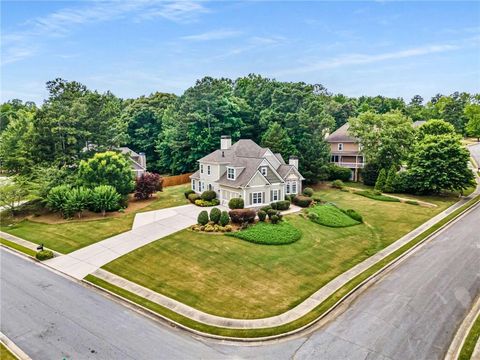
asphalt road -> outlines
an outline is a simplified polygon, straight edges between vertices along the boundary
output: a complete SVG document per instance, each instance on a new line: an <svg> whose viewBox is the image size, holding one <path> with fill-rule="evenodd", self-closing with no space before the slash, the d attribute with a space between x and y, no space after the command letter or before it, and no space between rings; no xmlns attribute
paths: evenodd
<svg viewBox="0 0 480 360"><path fill-rule="evenodd" d="M442 359L456 330L480 291L480 205L474 210L404 261L367 289L341 314L329 323L309 334L295 339L261 346L237 346L204 339L197 339L186 333L154 321L109 299L103 295L4 250L0 250L1 270L1 331L34 359L241 359L245 358L262 359Z"/></svg>
<svg viewBox="0 0 480 360"><path fill-rule="evenodd" d="M469 149L471 154L474 158L480 168L480 144L475 144L477 145L470 146Z"/></svg>

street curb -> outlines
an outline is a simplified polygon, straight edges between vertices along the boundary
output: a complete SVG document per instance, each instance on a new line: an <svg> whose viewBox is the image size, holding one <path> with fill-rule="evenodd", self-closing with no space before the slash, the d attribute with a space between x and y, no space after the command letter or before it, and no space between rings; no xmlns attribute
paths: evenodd
<svg viewBox="0 0 480 360"><path fill-rule="evenodd" d="M0 331L0 341L17 359L22 360L32 360L31 358L12 341L4 334Z"/></svg>
<svg viewBox="0 0 480 360"><path fill-rule="evenodd" d="M235 343L249 343L252 345L260 344L269 341L279 340L296 335L314 326L330 314L351 297L360 289L370 282L375 280L386 273L391 269L400 263L439 233L445 230L480 205L480 201L477 201L459 214L423 239L364 280L343 296L325 312L311 322L291 331L276 335L261 337L248 338L221 336L203 332L190 328L154 311L90 282L87 280L80 280L89 285L106 293L139 308L144 312L147 312L157 318L162 319L174 327L180 328L199 336ZM238 330L242 330L240 327Z"/></svg>
<svg viewBox="0 0 480 360"><path fill-rule="evenodd" d="M478 296L476 300L471 309L461 324L456 333L445 356L444 360L457 360L467 337L468 337L470 331L478 316L480 316L480 296Z"/></svg>

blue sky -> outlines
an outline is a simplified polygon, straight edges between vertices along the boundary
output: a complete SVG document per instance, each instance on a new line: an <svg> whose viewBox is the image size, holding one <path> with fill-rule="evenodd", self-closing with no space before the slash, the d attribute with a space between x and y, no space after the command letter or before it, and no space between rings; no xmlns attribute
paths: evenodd
<svg viewBox="0 0 480 360"><path fill-rule="evenodd" d="M110 2L88 1L1 1L1 49L2 101L15 98L41 103L46 96L45 82L57 77L78 81L101 92L110 90L119 97L135 97L157 91L181 93L204 75L235 78L250 73L257 73L284 81L302 81L322 84L335 93L340 92L350 96L371 95L400 96L408 99L417 93L427 98L439 92L447 94L456 91L480 92L480 2L393 2L387 1L365 2L300 2L166 1L140 0Z"/></svg>

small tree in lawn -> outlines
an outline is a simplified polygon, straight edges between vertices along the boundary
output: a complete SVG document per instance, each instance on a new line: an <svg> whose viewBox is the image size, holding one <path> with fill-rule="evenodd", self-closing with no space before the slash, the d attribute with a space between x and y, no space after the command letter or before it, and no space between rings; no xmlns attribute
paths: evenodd
<svg viewBox="0 0 480 360"><path fill-rule="evenodd" d="M221 214L219 221L219 223L221 226L225 226L230 222L230 218L227 211L222 211Z"/></svg>
<svg viewBox="0 0 480 360"><path fill-rule="evenodd" d="M10 210L13 215L19 203L27 197L29 193L25 185L23 184L7 184L0 187L0 206L3 206Z"/></svg>
<svg viewBox="0 0 480 360"><path fill-rule="evenodd" d="M72 188L67 194L65 206L65 212L67 216L71 216L76 214L78 218L81 218L82 212L88 208L91 202L92 194L91 190L84 187Z"/></svg>
<svg viewBox="0 0 480 360"><path fill-rule="evenodd" d="M397 174L397 170L395 165L392 165L388 173L388 175L386 179L385 184L383 188L383 191L387 193L391 193L395 191L394 186L396 182Z"/></svg>
<svg viewBox="0 0 480 360"><path fill-rule="evenodd" d="M97 212L101 212L104 217L106 212L107 211L113 211L118 210L121 196L116 190L113 186L105 185L101 185L94 188L92 192L91 202L93 210Z"/></svg>
<svg viewBox="0 0 480 360"><path fill-rule="evenodd" d="M47 206L51 211L55 212L59 212L62 216L66 217L66 205L68 196L71 189L68 185L60 185L52 188L49 192L47 196L46 201Z"/></svg>
<svg viewBox="0 0 480 360"><path fill-rule="evenodd" d="M151 197L155 193L158 191L162 191L163 178L158 174L154 173L146 172L136 179L135 193L134 197L138 199L147 199Z"/></svg>
<svg viewBox="0 0 480 360"><path fill-rule="evenodd" d="M100 185L108 185L113 186L121 195L126 195L132 191L135 185L133 173L131 169L131 165L129 161L124 155L111 151L101 153L97 153L91 158L87 160L82 160L80 163L78 173L79 181L83 186L92 187Z"/></svg>
<svg viewBox="0 0 480 360"><path fill-rule="evenodd" d="M383 191L386 181L386 177L387 178L385 169L382 168L380 171L375 184L375 190L379 191Z"/></svg>

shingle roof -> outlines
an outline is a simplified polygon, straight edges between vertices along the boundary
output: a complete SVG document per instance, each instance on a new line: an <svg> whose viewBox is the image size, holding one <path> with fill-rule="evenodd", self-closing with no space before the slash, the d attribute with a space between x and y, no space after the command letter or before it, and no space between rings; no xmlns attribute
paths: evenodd
<svg viewBox="0 0 480 360"><path fill-rule="evenodd" d="M281 154L280 153L276 153L273 155L275 155L278 160L279 160L281 164L285 164L285 162Z"/></svg>
<svg viewBox="0 0 480 360"><path fill-rule="evenodd" d="M346 123L336 130L326 138L327 143L328 142L348 142L355 143L359 140L355 137L350 135L348 130L349 128L349 123Z"/></svg>
<svg viewBox="0 0 480 360"><path fill-rule="evenodd" d="M260 164L263 160L262 158L244 158L242 159L238 159L237 165L241 164L244 169L239 173L241 174L236 174L236 180L231 180L227 179L227 173L225 172L220 178L217 182L222 185L233 187L241 187L246 185L257 171Z"/></svg>
<svg viewBox="0 0 480 360"><path fill-rule="evenodd" d="M233 144L229 149L223 150L216 150L202 158L198 161L206 162L227 163L233 162L236 157L261 158L267 149L261 147L251 140L247 139L242 139Z"/></svg>

